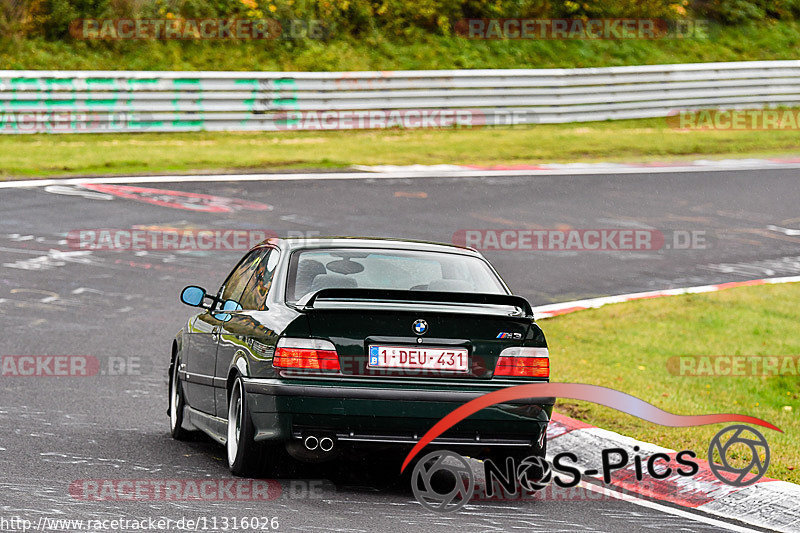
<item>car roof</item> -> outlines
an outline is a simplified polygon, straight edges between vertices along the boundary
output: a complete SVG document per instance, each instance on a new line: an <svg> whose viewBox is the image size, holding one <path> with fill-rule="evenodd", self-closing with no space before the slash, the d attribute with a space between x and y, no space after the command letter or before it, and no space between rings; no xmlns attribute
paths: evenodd
<svg viewBox="0 0 800 533"><path fill-rule="evenodd" d="M300 249L331 248L362 248L397 249L417 251L448 252L454 252L481 257L476 249L449 244L415 240L369 237L348 237L337 236L333 237L321 237L307 238L301 237L279 238L269 238L257 246L270 245L275 245L283 249L293 250Z"/></svg>

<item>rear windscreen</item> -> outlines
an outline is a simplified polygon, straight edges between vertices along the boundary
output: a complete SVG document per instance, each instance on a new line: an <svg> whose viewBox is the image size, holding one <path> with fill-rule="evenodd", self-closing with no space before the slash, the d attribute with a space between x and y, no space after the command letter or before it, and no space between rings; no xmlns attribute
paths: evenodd
<svg viewBox="0 0 800 533"><path fill-rule="evenodd" d="M508 294L500 280L484 260L476 257L450 253L388 250L350 249L315 249L295 252L291 258L286 297L287 302L294 302L323 289L332 288L358 288Z"/></svg>

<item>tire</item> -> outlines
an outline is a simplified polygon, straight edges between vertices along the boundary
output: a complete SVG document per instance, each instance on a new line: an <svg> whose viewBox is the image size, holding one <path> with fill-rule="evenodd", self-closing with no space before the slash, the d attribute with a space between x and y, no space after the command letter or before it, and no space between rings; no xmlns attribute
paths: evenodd
<svg viewBox="0 0 800 533"><path fill-rule="evenodd" d="M182 427L185 403L178 374L179 362L176 356L173 362L169 385L169 408L168 412L170 420L170 432L172 437L177 440L186 440L190 437L191 433Z"/></svg>
<svg viewBox="0 0 800 533"><path fill-rule="evenodd" d="M253 440L254 434L254 429L247 401L241 376L237 376L229 395L228 418L228 426L226 446L228 465L232 474L242 477L251 477L260 474L264 467L264 450Z"/></svg>

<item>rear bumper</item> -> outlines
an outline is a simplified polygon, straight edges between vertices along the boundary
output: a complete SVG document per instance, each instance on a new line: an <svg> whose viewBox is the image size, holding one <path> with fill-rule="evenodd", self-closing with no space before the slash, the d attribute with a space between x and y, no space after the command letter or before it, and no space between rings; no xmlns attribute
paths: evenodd
<svg viewBox="0 0 800 533"><path fill-rule="evenodd" d="M328 433L342 441L390 444L412 444L442 418L456 408L471 400L504 387L500 386L465 386L457 388L435 383L418 384L354 383L287 382L283 380L248 378L243 381L256 431L256 440L288 440L301 437L305 432ZM525 446L540 441L551 415L555 398L532 398L488 407L464 420L442 435L434 444L497 446Z"/></svg>

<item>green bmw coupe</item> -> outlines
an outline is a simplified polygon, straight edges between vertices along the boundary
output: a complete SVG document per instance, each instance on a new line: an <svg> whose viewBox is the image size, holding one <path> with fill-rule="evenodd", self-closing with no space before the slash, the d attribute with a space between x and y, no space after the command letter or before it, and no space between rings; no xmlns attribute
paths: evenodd
<svg viewBox="0 0 800 533"><path fill-rule="evenodd" d="M202 311L191 317L172 343L168 411L173 438L185 439L191 431L201 430L226 447L229 468L238 476L273 470L284 452L300 462L326 462L367 447L402 456L441 418L467 401L503 387L550 379L547 344L526 299L513 295L493 267L475 250L443 244L397 240L354 238L323 238L315 239L269 239L245 254L214 295L197 286L184 287L180 300ZM525 401L491 406L462 421L431 444L474 457L544 455L546 430L554 402L553 398L533 398Z"/></svg>

